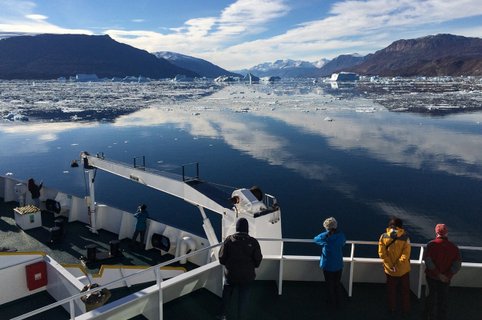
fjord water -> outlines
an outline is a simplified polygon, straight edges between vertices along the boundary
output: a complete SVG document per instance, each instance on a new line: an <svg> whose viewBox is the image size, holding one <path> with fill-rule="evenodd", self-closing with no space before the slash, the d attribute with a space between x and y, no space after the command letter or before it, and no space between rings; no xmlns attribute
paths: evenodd
<svg viewBox="0 0 482 320"><path fill-rule="evenodd" d="M200 162L200 175L202 179L235 188L257 185L264 191L277 197L282 210L284 238L311 238L321 230L323 218L334 215L350 240L378 240L390 216L397 215L404 220L413 242L425 242L432 238L435 223L447 223L451 239L462 245L482 246L482 112L460 113L438 116L410 113L390 112L374 101L353 96L336 96L311 88L305 91L287 86L275 90L262 86L232 85L205 97L154 105L128 115L120 116L111 123L74 121L63 122L31 121L27 123L2 122L0 126L0 174L12 173L18 180L33 177L51 187L80 196L86 195L85 178L82 168L70 168L71 160L78 159L81 151L104 152L106 158L131 163L133 157L145 155L147 167L179 173L181 164ZM131 182L99 171L96 177L97 200L132 212L139 203L147 203L152 218L201 234L201 216L194 206ZM219 217L210 213L215 225L219 227Z"/></svg>

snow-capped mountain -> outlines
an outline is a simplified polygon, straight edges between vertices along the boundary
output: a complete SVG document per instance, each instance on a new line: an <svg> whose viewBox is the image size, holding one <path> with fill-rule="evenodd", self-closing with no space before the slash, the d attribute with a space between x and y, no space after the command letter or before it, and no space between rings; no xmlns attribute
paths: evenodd
<svg viewBox="0 0 482 320"><path fill-rule="evenodd" d="M276 70L295 68L313 68L314 66L312 63L304 61L287 59L283 60L277 60L274 62L268 62L260 64L251 68L250 70L254 71L265 72L271 70Z"/></svg>
<svg viewBox="0 0 482 320"><path fill-rule="evenodd" d="M215 78L221 76L239 76L239 75L226 70L208 61L198 58L178 53L165 51L151 53L158 58L164 59L168 61L172 64L176 66L184 68L192 71L198 74L203 77L210 78Z"/></svg>
<svg viewBox="0 0 482 320"><path fill-rule="evenodd" d="M268 62L257 65L248 69L241 70L236 72L243 74L251 73L259 77L273 76L277 76L283 78L310 77L314 76L317 72L318 68L318 65L321 65L327 61L324 58L316 62L310 62L298 60L285 59L283 60L277 60L273 62Z"/></svg>
<svg viewBox="0 0 482 320"><path fill-rule="evenodd" d="M358 54L350 54L346 55L341 55L331 60L323 58L317 61L311 62L287 59L285 60L277 60L274 62L268 62L257 65L251 68L238 71L240 73L244 74L251 73L259 77L274 76L278 76L282 78L319 77L329 76L331 73L355 66L363 61L364 57Z"/></svg>
<svg viewBox="0 0 482 320"><path fill-rule="evenodd" d="M318 68L321 68L329 62L332 60L329 59L323 58L319 60L311 63L313 64L313 65Z"/></svg>

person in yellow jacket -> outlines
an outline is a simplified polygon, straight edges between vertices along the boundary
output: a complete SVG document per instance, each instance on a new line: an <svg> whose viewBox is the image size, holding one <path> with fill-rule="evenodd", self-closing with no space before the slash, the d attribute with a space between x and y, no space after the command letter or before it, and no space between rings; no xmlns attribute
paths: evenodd
<svg viewBox="0 0 482 320"><path fill-rule="evenodd" d="M402 220L396 217L392 217L389 221L388 226L385 233L380 236L378 248L378 253L383 262L384 271L386 275L387 293L389 312L394 315L397 311L397 297L399 291L401 295L402 306L401 310L404 315L408 314L410 310L410 283L409 279L410 265L410 258L411 248L409 236L403 228L403 224Z"/></svg>

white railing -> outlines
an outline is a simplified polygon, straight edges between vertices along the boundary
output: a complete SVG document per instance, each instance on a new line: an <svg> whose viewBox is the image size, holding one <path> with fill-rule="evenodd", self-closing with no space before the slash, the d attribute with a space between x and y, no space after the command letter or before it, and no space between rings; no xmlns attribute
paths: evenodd
<svg viewBox="0 0 482 320"><path fill-rule="evenodd" d="M149 272L155 272L156 276L156 284L160 289L160 285L163 280L160 274L160 268L165 267L169 265L199 254L207 250L211 250L220 245L218 244L213 246L204 248L159 264L140 271L136 273L129 275L111 282L105 285L97 287L95 289L82 292L38 309L14 318L11 320L18 320L25 319L48 310L61 306L68 303L70 307L70 310L73 310L74 301L87 294L100 291L105 288L106 289L114 285L119 283L124 282L129 279L140 275L141 274ZM75 319L77 317L71 311L71 319Z"/></svg>
<svg viewBox="0 0 482 320"><path fill-rule="evenodd" d="M216 268L221 268L217 262L210 263L163 282L159 272L160 268L194 256L221 245L216 244L157 265L101 286L89 291L80 293L17 317L12 320L25 319L48 310L68 303L70 307L70 319L89 319L94 318L103 319L103 313L109 313L109 317L117 311L119 319L123 319L122 312L123 306L145 299L149 296L152 302L152 296L157 294L158 314L159 319L163 320L163 304L167 302L163 291L190 278L195 282L204 275L211 272ZM90 292L95 292L125 281L142 273L152 271L156 272L156 284L146 289L146 294L139 295L133 294L131 299L115 301L91 312L76 317L74 309L74 301ZM350 248L350 255L344 257L345 268L349 273L344 272L344 284L348 289L348 295L352 296L353 282L374 282L381 283L385 281L379 258L356 257L355 252L356 246L366 245L371 246L377 246L379 242L371 241L346 241ZM278 294L282 295L282 285L286 278L301 276L307 281L323 281L322 277L315 280L309 279L309 274L301 270L299 275L289 274L285 266L290 263L302 264L305 268L308 263L310 268L315 267L319 269L319 256L298 256L281 254L283 255L265 257L258 273L262 274L261 280L270 279L278 282ZM411 289L420 299L421 288L424 283L423 254L424 244L411 244L413 248L420 248L418 260L411 260L412 271L417 271L412 278ZM474 283L460 283L462 285L482 287L482 263L476 262L462 262L462 269L467 268L472 270L468 279ZM367 271L371 274L377 274L373 269L373 265L378 265L381 271L377 279L367 279L370 281L357 281L358 277L357 272ZM263 239L258 241L280 241L284 243L314 243L312 239ZM482 252L482 247L474 247L460 246L460 250L477 251ZM278 265L278 273L271 271L263 275L263 270L273 270L273 264ZM179 297L199 289L197 286L176 296ZM219 279L215 279L221 288L222 284L222 274L220 271ZM474 277L474 273L479 276Z"/></svg>

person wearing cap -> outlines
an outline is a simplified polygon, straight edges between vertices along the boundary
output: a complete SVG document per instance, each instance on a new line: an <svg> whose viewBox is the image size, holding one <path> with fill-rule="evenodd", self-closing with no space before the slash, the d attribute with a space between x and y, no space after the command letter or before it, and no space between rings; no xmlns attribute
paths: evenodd
<svg viewBox="0 0 482 320"><path fill-rule="evenodd" d="M250 285L256 277L255 270L260 264L263 258L259 244L257 240L249 235L249 228L248 221L244 218L240 218L236 224L236 233L227 237L224 241L220 248L219 255L219 263L224 266L225 282L223 289L221 314L216 318L221 319L226 319L228 312L230 300L234 290L238 290L237 319L243 319L246 315L246 310L249 297L249 293Z"/></svg>
<svg viewBox="0 0 482 320"><path fill-rule="evenodd" d="M388 226L385 233L380 236L378 247L378 253L383 262L383 266L386 277L387 293L389 312L393 317L397 311L397 296L400 291L402 304L402 312L406 317L410 311L410 281L409 279L411 246L408 234L403 228L403 221L396 217L392 217L389 221Z"/></svg>
<svg viewBox="0 0 482 320"><path fill-rule="evenodd" d="M428 243L424 253L425 271L429 294L426 301L426 315L428 319L447 319L448 292L451 279L461 268L461 257L460 252L457 246L448 240L448 230L445 224L437 224L435 228L436 238Z"/></svg>
<svg viewBox="0 0 482 320"><path fill-rule="evenodd" d="M325 231L314 237L314 242L322 247L322 253L320 259L320 267L323 271L326 285L327 302L331 311L337 310L341 305L342 290L341 283L341 278L343 267L343 253L342 249L346 242L346 238L343 232L338 229L337 220L333 217L328 217L323 223Z"/></svg>
<svg viewBox="0 0 482 320"><path fill-rule="evenodd" d="M136 212L134 216L137 220L134 235L133 233L133 238L134 244L137 244L137 238L140 233L140 244L142 245L144 242L145 232L147 228L147 219L149 215L148 214L147 207L144 203L138 207Z"/></svg>

